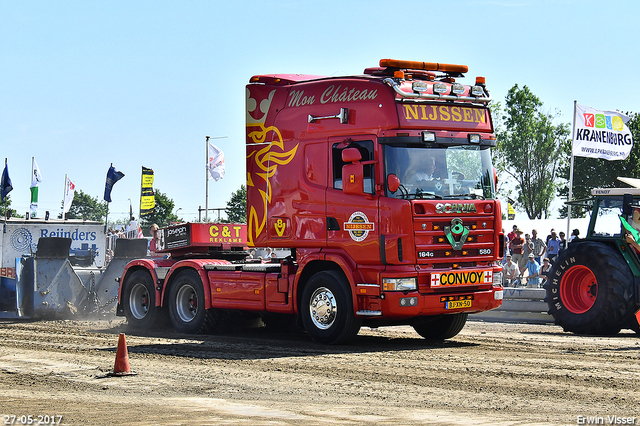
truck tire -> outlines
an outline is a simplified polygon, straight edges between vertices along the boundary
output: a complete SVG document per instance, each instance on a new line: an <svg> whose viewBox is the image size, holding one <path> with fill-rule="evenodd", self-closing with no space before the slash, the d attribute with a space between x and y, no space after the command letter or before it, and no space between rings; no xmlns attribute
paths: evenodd
<svg viewBox="0 0 640 426"><path fill-rule="evenodd" d="M592 241L581 241L572 244L558 255L550 271L547 282L544 287L546 291L546 301L549 307L548 313L554 317L556 324L562 326L564 330L578 334L593 335L613 335L618 333L630 320L634 312L634 304L633 274L619 252L607 245Z"/></svg>
<svg viewBox="0 0 640 426"><path fill-rule="evenodd" d="M215 321L213 310L209 310L205 309L205 301L204 288L199 274L194 270L184 270L178 274L172 282L169 294L169 312L172 323L176 331L189 334L202 333L206 333Z"/></svg>
<svg viewBox="0 0 640 426"><path fill-rule="evenodd" d="M324 344L342 344L351 340L358 334L361 326L361 320L355 316L351 294L348 283L340 273L335 271L323 271L313 275L303 290L302 300L300 306L303 325L309 336L316 342Z"/></svg>
<svg viewBox="0 0 640 426"><path fill-rule="evenodd" d="M423 317L415 321L412 325L414 329L419 335L428 340L443 340L451 338L457 335L464 327L466 323L468 315L467 313L460 313L458 314L444 315L435 318Z"/></svg>
<svg viewBox="0 0 640 426"><path fill-rule="evenodd" d="M156 295L155 288L151 275L146 271L138 270L127 276L123 289L123 310L128 322L129 327L136 330L146 330L155 329L168 324L168 315L167 310L156 306Z"/></svg>

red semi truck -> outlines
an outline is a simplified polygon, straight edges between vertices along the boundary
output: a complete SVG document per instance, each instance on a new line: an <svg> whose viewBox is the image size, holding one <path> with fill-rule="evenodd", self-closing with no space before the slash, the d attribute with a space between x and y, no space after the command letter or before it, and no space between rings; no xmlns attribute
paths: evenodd
<svg viewBox="0 0 640 426"><path fill-rule="evenodd" d="M137 259L128 264L120 281L118 315L125 315L133 327L148 328L169 318L177 331L191 333L215 329L230 310L270 317L288 318L301 324L314 341L337 345L353 338L362 326L411 325L423 338L440 340L455 336L464 326L468 315L501 306L503 293L500 263L504 250L500 204L495 195L495 176L490 149L496 145L488 103L491 99L482 76L472 86L457 82L467 71L467 66L381 59L379 67L365 69L363 75L332 77L286 74L253 76L246 88L246 117L247 225L188 223L161 229L166 258ZM285 249L291 254L274 263L255 264L244 261L246 247Z"/></svg>

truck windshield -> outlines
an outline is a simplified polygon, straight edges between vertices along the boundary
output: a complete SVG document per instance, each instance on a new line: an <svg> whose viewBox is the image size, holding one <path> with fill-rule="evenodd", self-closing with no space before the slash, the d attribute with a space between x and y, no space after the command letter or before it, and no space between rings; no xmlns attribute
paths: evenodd
<svg viewBox="0 0 640 426"><path fill-rule="evenodd" d="M459 145L442 147L407 145L390 145L385 145L385 176L392 174L396 175L401 183L398 190L392 193L387 189L387 197L410 199L427 199L431 198L442 199L494 198L493 183L494 179L490 147L473 145Z"/></svg>

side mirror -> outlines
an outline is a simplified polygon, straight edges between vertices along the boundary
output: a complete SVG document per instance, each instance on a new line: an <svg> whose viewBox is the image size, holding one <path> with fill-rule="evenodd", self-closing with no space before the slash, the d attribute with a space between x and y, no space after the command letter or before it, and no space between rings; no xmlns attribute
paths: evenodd
<svg viewBox="0 0 640 426"><path fill-rule="evenodd" d="M387 187L391 193L395 193L399 188L400 184L400 181L396 174L389 174L387 177Z"/></svg>
<svg viewBox="0 0 640 426"><path fill-rule="evenodd" d="M353 163L361 160L362 156L360 152L357 148L347 148L342 151L342 161L345 163Z"/></svg>

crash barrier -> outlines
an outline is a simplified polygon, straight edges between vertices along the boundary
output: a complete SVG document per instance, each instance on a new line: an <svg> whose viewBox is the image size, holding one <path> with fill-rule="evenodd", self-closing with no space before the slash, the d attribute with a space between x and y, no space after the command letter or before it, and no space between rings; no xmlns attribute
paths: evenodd
<svg viewBox="0 0 640 426"><path fill-rule="evenodd" d="M498 308L480 313L471 315L469 318L487 321L515 322L545 324L548 323L554 323L554 318L547 313L548 306L544 299L546 295L546 290L539 288L508 288L504 288L502 305Z"/></svg>
<svg viewBox="0 0 640 426"><path fill-rule="evenodd" d="M16 271L15 280L3 280L0 290L0 318L17 318L24 319L54 317L70 317L81 314L104 313L115 312L118 287L116 279L121 276L125 266L130 260L146 256L146 239L122 239L116 242L114 256L106 268L73 266L69 259L71 238L41 237L38 242L36 254L16 259Z"/></svg>

